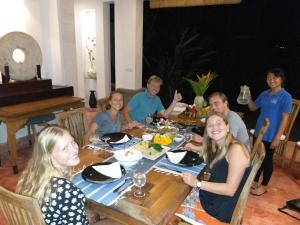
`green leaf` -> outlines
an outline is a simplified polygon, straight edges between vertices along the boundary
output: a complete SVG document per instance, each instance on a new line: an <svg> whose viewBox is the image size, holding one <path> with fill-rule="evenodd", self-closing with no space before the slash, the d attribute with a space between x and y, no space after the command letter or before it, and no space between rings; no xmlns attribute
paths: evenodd
<svg viewBox="0 0 300 225"><path fill-rule="evenodd" d="M152 143L150 145L149 143L149 148L153 148L155 150L159 152L161 152L163 148L162 148L160 144Z"/></svg>

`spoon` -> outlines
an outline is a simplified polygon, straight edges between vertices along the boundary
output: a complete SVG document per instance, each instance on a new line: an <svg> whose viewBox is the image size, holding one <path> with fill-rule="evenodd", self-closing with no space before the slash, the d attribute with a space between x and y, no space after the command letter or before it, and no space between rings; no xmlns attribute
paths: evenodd
<svg viewBox="0 0 300 225"><path fill-rule="evenodd" d="M113 191L114 193L118 192L121 188L122 187L128 182L133 180L132 179L131 177L126 177L121 185Z"/></svg>

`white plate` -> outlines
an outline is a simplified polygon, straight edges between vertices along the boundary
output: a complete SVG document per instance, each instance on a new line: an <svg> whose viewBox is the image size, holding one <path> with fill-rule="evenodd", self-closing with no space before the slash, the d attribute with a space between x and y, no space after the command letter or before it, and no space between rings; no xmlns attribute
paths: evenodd
<svg viewBox="0 0 300 225"><path fill-rule="evenodd" d="M149 142L145 141L142 141L136 144L137 145L132 146L132 148L141 152L144 158L150 159L151 160L155 160L159 157L166 153L169 149L170 151L170 147L162 145L162 149L163 148L160 152L153 149L147 147Z"/></svg>

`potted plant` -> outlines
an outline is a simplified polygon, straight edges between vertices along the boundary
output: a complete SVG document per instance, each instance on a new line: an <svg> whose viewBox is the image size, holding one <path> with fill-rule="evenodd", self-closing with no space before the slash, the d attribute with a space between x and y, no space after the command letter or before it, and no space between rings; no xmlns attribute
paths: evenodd
<svg viewBox="0 0 300 225"><path fill-rule="evenodd" d="M184 79L188 81L191 86L193 90L196 95L195 100L194 98L194 103L197 109L200 109L206 106L207 104L207 103L203 96L206 91L209 87L211 83L218 75L214 72L209 71L206 75L204 74L201 75L201 78L197 73L198 81L195 81L191 79L184 77Z"/></svg>

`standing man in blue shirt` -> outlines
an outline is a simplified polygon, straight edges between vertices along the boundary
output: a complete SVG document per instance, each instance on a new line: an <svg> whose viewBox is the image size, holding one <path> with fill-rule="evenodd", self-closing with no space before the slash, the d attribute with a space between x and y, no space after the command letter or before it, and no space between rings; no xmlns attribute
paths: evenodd
<svg viewBox="0 0 300 225"><path fill-rule="evenodd" d="M181 94L175 91L173 100L169 107L166 110L163 106L161 100L157 95L163 82L161 78L153 74L148 80L147 85L147 89L143 92L138 93L134 95L125 108L124 107L123 114L127 121L129 128L136 126L138 123L143 122L148 115L151 115L158 111L163 117L167 118L174 108L177 102L179 102L182 98Z"/></svg>

